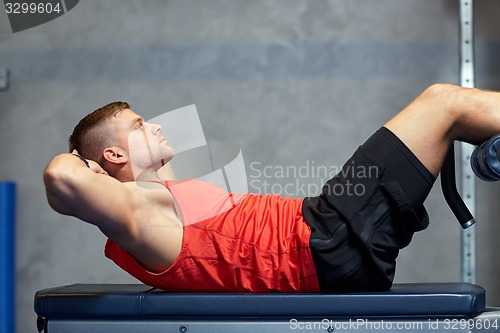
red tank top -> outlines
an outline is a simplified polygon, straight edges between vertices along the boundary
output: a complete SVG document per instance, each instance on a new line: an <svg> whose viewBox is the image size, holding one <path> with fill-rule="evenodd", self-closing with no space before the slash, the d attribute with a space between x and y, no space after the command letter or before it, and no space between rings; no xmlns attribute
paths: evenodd
<svg viewBox="0 0 500 333"><path fill-rule="evenodd" d="M146 284L161 289L177 291L239 291L262 292L276 291L287 292L319 292L319 285L309 245L310 229L303 219L301 212L302 199L283 198L277 195L261 195L253 194L235 195L206 182L195 180L187 181L171 181L165 183L175 200L184 225L182 247L180 254L169 268L161 273L153 273L143 268L139 262L116 243L108 239L105 249L105 255L130 274Z"/></svg>

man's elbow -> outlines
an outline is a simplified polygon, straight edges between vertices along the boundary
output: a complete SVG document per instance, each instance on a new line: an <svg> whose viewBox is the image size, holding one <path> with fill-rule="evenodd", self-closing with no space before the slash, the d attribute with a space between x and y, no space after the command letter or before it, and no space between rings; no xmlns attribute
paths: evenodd
<svg viewBox="0 0 500 333"><path fill-rule="evenodd" d="M70 196L69 184L68 175L64 172L55 168L49 166L44 172L43 179L46 190L46 194L49 205L57 212L63 214L67 215L71 215L69 210L67 206L67 202Z"/></svg>
<svg viewBox="0 0 500 333"><path fill-rule="evenodd" d="M63 172L62 172L56 168L49 165L44 172L43 178L44 184L48 193L56 193L60 191L63 186L65 176L64 178Z"/></svg>

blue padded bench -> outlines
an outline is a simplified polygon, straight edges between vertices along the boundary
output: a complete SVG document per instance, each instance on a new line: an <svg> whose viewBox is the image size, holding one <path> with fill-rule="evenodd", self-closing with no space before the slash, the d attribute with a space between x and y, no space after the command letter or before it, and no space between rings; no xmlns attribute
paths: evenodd
<svg viewBox="0 0 500 333"><path fill-rule="evenodd" d="M239 293L180 293L163 291L139 284L118 285L114 284L77 284L41 290L36 293L34 306L38 317L38 331L48 333L140 333L162 333L173 332L178 333L263 332L344 332L349 333L382 332L459 333L500 333L500 308L486 308L485 290L477 285L462 283L427 283L423 284L396 284L390 291L341 294L311 294L267 293L261 294ZM454 150L452 146L448 153L441 175L442 190L446 200L461 226L468 229L475 221L456 189Z"/></svg>
<svg viewBox="0 0 500 333"><path fill-rule="evenodd" d="M449 328L450 332L471 332L478 321L488 321L488 332L500 331L495 323L498 314L495 310L485 308L485 290L477 285L462 283L426 283L422 284L395 284L391 290L384 292L370 292L343 294L239 293L183 293L162 291L140 284L77 284L41 290L36 293L34 306L38 317L38 329L47 333L91 332L96 333L131 332L164 332L292 332L296 331L315 332L325 332L412 331L437 333ZM463 323L468 323L466 330Z"/></svg>

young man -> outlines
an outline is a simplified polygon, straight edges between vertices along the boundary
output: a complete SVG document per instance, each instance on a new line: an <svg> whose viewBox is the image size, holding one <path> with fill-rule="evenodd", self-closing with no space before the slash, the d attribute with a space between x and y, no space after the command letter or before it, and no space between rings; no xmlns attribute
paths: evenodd
<svg viewBox="0 0 500 333"><path fill-rule="evenodd" d="M77 125L70 139L70 153L55 156L47 167L44 176L49 204L58 212L77 217L98 227L109 238L104 253L121 267L146 284L169 290L208 291L236 291L339 292L389 289L392 283L398 251L409 244L413 233L428 227L428 218L423 204L440 170L449 147L457 139L477 144L500 132L500 94L442 84L428 88L406 108L374 134L358 149L339 174L326 183L319 197L300 199L282 198L275 195L235 194L227 193L211 184L194 180L176 181L168 162L173 158L173 151L160 131L160 126L147 123L123 102L112 103L88 115ZM363 191L339 193L339 187L345 189L362 186Z"/></svg>

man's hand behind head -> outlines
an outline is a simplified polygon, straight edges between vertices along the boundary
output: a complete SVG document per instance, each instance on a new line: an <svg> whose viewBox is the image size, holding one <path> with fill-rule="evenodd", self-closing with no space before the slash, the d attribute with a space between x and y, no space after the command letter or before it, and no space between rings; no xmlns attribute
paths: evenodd
<svg viewBox="0 0 500 333"><path fill-rule="evenodd" d="M96 173L99 174L109 175L108 174L97 162L91 160L87 160L87 161L89 164L90 169Z"/></svg>

